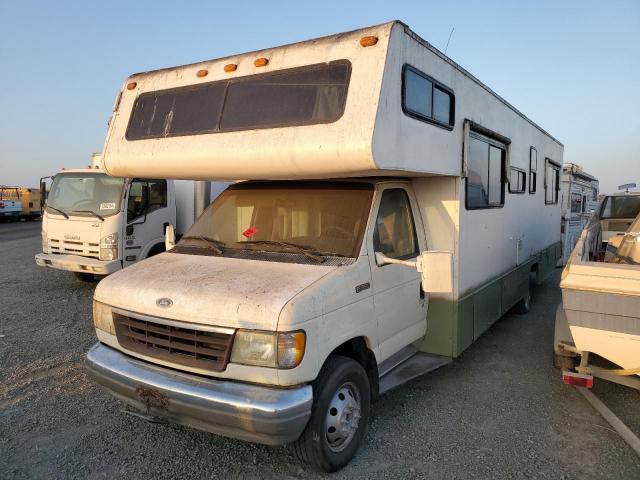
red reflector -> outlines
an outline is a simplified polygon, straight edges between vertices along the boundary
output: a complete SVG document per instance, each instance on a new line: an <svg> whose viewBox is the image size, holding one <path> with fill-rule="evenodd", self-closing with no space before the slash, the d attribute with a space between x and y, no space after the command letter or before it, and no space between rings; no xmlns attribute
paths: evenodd
<svg viewBox="0 0 640 480"><path fill-rule="evenodd" d="M589 388L589 389L593 387L593 377L589 375L565 371L563 371L563 383L569 385L580 387Z"/></svg>

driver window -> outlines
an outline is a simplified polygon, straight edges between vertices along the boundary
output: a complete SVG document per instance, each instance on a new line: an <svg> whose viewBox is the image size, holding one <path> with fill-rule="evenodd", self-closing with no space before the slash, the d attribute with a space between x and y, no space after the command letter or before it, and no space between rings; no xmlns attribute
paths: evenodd
<svg viewBox="0 0 640 480"><path fill-rule="evenodd" d="M406 259L416 257L418 253L418 243L408 195L404 189L388 189L383 192L376 221L373 240L374 250L394 259Z"/></svg>
<svg viewBox="0 0 640 480"><path fill-rule="evenodd" d="M131 182L127 207L127 223L135 219L156 210L167 206L167 184L166 180L158 180L150 179L148 180L138 179Z"/></svg>

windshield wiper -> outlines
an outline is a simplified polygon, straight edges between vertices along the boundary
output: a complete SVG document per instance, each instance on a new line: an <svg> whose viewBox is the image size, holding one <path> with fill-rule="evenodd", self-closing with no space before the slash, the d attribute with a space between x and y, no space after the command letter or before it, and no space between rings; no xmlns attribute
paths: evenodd
<svg viewBox="0 0 640 480"><path fill-rule="evenodd" d="M61 214L67 219L69 219L69 215L65 212L57 208L53 207L49 205L47 205L47 207L55 211L60 213Z"/></svg>
<svg viewBox="0 0 640 480"><path fill-rule="evenodd" d="M322 263L326 260L317 254L318 252L308 247L303 246L293 243L279 241L269 240L258 240L254 241L250 241L236 242L241 245L251 244L258 245L262 244L267 245L276 245L296 249L300 253L315 261L317 263Z"/></svg>
<svg viewBox="0 0 640 480"><path fill-rule="evenodd" d="M223 254L223 250L219 247L224 247L225 243L221 241L213 239L209 237L205 236L183 236L181 240L200 240L205 242L209 244L211 248L215 253L219 255Z"/></svg>
<svg viewBox="0 0 640 480"><path fill-rule="evenodd" d="M91 210L74 210L70 213L89 213L93 215L99 219L103 222L105 221L104 217L98 214Z"/></svg>

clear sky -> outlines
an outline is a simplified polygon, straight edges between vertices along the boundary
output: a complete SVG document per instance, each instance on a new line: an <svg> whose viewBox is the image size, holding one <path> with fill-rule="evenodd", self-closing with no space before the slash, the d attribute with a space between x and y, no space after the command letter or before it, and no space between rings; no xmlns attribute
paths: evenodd
<svg viewBox="0 0 640 480"><path fill-rule="evenodd" d="M113 101L122 81L131 73L203 60L279 45L399 19L432 44L443 50L451 29L455 27L447 54L565 144L564 162L576 162L601 180L601 191L613 191L620 183L640 182L640 1L462 1L312 1L179 1L169 2L138 0L97 2L0 0L0 183L36 186L40 176L53 174L63 166L86 166L92 152L101 150Z"/></svg>

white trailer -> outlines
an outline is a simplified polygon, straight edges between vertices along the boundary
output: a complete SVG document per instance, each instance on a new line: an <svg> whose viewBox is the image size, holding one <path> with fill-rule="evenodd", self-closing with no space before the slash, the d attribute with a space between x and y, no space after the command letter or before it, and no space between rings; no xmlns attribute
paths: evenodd
<svg viewBox="0 0 640 480"><path fill-rule="evenodd" d="M46 203L43 202L42 237L42 252L34 257L39 266L74 272L79 279L92 281L164 251L165 228L171 224L179 235L192 225L194 220L227 184L216 182L212 193L210 182L192 182L145 178L109 177L103 169L100 155L94 155L92 163L88 168L74 169L64 169L54 176ZM42 199L46 190L43 182L40 189Z"/></svg>
<svg viewBox="0 0 640 480"><path fill-rule="evenodd" d="M95 380L128 403L156 416L224 435L267 444L296 443L301 458L322 470L337 470L350 460L364 436L372 398L419 374L434 369L456 357L509 309L528 310L530 274L541 280L552 270L561 254L559 186L564 146L468 72L399 22L390 23L296 44L132 76L123 82L104 147L105 170L112 175L209 180L247 179L222 193L175 246L169 229L169 251L101 281L94 295L94 321L99 342L88 352L88 370Z"/></svg>
<svg viewBox="0 0 640 480"><path fill-rule="evenodd" d="M561 226L562 240L562 265L566 265L569 257L583 229L587 224L591 216L598 208L599 182L595 177L585 172L581 166L571 163L565 163L562 168L561 181L561 188L562 222Z"/></svg>

